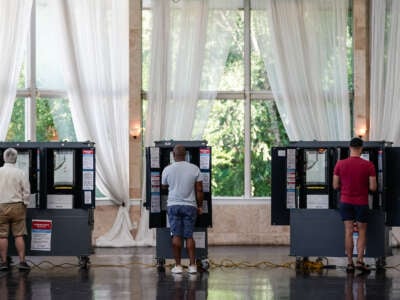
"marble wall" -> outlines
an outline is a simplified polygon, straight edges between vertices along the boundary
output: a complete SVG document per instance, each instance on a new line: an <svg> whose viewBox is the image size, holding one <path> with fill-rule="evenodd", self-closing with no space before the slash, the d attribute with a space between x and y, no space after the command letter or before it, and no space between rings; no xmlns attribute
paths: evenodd
<svg viewBox="0 0 400 300"><path fill-rule="evenodd" d="M213 227L208 230L208 245L289 245L289 226L270 226L270 204L227 204L219 205L213 204ZM110 229L117 214L117 206L107 205L105 206L97 206L94 213L95 218L93 236L93 244L97 238L105 233ZM130 210L131 220L134 225L139 224L140 212L140 206L134 204ZM132 235L135 236L137 229L132 229Z"/></svg>
<svg viewBox="0 0 400 300"><path fill-rule="evenodd" d="M208 245L289 245L290 239L290 226L270 226L270 204L223 204L221 205L213 204L213 227L208 229ZM92 241L95 246L95 240L100 236L106 233L111 227L117 214L117 207L112 205L104 205L96 207L94 215L95 219ZM130 214L132 222L135 228L139 224L140 216L140 205L133 205L130 210ZM392 228L390 235L390 245L396 247L400 247L400 228ZM132 237L136 235L137 228L132 230Z"/></svg>

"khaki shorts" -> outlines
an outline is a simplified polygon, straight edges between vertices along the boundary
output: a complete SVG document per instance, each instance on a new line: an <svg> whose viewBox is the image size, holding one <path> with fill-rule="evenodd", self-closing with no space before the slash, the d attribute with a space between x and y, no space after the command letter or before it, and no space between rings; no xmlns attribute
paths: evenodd
<svg viewBox="0 0 400 300"><path fill-rule="evenodd" d="M12 203L0 204L0 238L8 238L10 226L13 234L13 236L22 236L27 234L26 225L26 206L21 202L16 203Z"/></svg>

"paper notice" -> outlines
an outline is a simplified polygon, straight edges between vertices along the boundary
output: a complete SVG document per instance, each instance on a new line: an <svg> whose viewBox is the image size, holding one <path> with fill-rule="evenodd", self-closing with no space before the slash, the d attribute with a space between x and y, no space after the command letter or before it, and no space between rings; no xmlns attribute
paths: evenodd
<svg viewBox="0 0 400 300"><path fill-rule="evenodd" d="M201 173L202 177L202 180L203 192L209 192L210 190L210 173L208 172L203 172Z"/></svg>
<svg viewBox="0 0 400 300"><path fill-rule="evenodd" d="M94 168L94 150L88 149L84 149L86 150L82 150L82 169L87 170L93 170Z"/></svg>
<svg viewBox="0 0 400 300"><path fill-rule="evenodd" d="M32 227L31 244L31 250L47 251L51 251L51 245L52 225L52 221L50 220L37 220L33 219L31 229Z"/></svg>
<svg viewBox="0 0 400 300"><path fill-rule="evenodd" d="M200 161L199 165L200 169L205 170L209 170L210 168L210 155L211 153L209 148L202 148L198 151L200 151Z"/></svg>
<svg viewBox="0 0 400 300"><path fill-rule="evenodd" d="M150 150L150 162L151 168L160 168L160 160L159 153L160 149L156 147L151 147Z"/></svg>

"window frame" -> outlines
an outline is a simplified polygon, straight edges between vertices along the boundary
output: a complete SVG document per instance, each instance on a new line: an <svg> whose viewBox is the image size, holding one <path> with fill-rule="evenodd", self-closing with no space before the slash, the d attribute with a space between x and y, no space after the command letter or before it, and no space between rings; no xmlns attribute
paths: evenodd
<svg viewBox="0 0 400 300"><path fill-rule="evenodd" d="M242 196L236 196L232 197L228 196L223 196L213 197L223 201L239 200L242 199L251 200L270 199L270 196L253 196L252 193L251 154L251 103L253 100L258 101L262 100L269 101L274 101L272 90L252 90L251 85L251 12L251 0L243 0L243 5L242 9L244 14L244 37L243 41L244 51L243 61L244 69L244 89L240 91L200 91L199 95L199 99L206 98L205 96L210 93L216 93L215 101L226 99L235 99L243 101L244 115L244 175L244 190ZM142 90L142 101L148 99L147 95L147 91ZM143 6L142 11L150 8Z"/></svg>
<svg viewBox="0 0 400 300"><path fill-rule="evenodd" d="M37 115L36 112L37 107L36 102L37 98L46 98L50 100L57 98L67 98L67 92L62 90L42 89L38 88L36 81L36 35L37 31L36 20L36 0L33 0L31 15L30 29L28 34L26 51L25 56L25 72L26 70L25 87L22 89L17 89L16 94L16 98L25 98L25 109L24 113L25 117L25 141L37 141L36 132Z"/></svg>

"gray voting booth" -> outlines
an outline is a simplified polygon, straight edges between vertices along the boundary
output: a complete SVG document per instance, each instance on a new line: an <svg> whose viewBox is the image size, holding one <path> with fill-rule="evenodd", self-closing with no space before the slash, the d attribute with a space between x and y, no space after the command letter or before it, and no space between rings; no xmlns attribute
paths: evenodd
<svg viewBox="0 0 400 300"><path fill-rule="evenodd" d="M93 251L91 242L94 219L93 213L95 206L95 148L93 142L0 142L0 166L4 165L3 152L10 147L14 148L18 151L17 166L25 172L29 178L31 189L31 197L27 212L27 217L26 256L78 256L80 267L87 268L90 255ZM13 239L10 239L9 253L16 254Z"/></svg>
<svg viewBox="0 0 400 300"><path fill-rule="evenodd" d="M298 257L316 256L321 257L340 257L345 256L344 247L344 226L338 210L340 196L338 192L332 188L333 169L337 161L349 156L348 142L322 141L294 142L285 147L273 147L272 152L271 225L290 225L290 255ZM391 143L383 141L364 142L362 157L374 163L377 174L378 187L377 191L369 195L370 216L368 222L367 236L366 257L375 258L377 268L384 266L386 257L392 255L391 249L389 245L389 234L392 227L400 225L400 185L395 182L400 168L400 148L392 147Z"/></svg>
<svg viewBox="0 0 400 300"><path fill-rule="evenodd" d="M149 228L156 228L156 258L159 271L164 271L165 259L173 257L170 233L166 210L167 200L167 191L161 190L161 175L164 168L173 162L173 157L172 152L175 145L180 144L186 147L186 161L187 161L199 166L203 179L203 190L204 194L203 209L203 214L198 216L194 233L194 237L196 244L196 259L203 269L208 269L208 251L207 228L212 226L212 209L211 176L211 147L207 145L207 141L179 141L169 140L167 141L156 141L154 147L146 147L146 201L144 204L149 211ZM188 258L185 245L182 249L182 258Z"/></svg>

